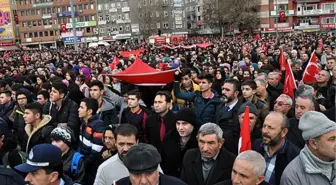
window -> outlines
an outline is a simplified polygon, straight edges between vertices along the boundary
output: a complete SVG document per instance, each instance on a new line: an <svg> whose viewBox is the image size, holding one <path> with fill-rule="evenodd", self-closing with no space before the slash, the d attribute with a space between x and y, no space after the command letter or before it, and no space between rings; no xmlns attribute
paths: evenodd
<svg viewBox="0 0 336 185"><path fill-rule="evenodd" d="M160 29L160 25L161 27L160 23L156 23L157 30L158 29Z"/></svg>
<svg viewBox="0 0 336 185"><path fill-rule="evenodd" d="M52 19L48 19L48 25L52 25L53 23Z"/></svg>
<svg viewBox="0 0 336 185"><path fill-rule="evenodd" d="M335 22L335 18L333 17L324 17L326 18L322 18L322 24L334 24Z"/></svg>
<svg viewBox="0 0 336 185"><path fill-rule="evenodd" d="M116 4L115 3L111 3L111 8L116 8Z"/></svg>
<svg viewBox="0 0 336 185"><path fill-rule="evenodd" d="M113 27L112 30L114 32L118 31L119 30L115 27Z"/></svg>
<svg viewBox="0 0 336 185"><path fill-rule="evenodd" d="M33 37L33 33L29 33L29 38L32 38Z"/></svg>
<svg viewBox="0 0 336 185"><path fill-rule="evenodd" d="M52 29L50 32L50 36L54 36L54 31Z"/></svg>
<svg viewBox="0 0 336 185"><path fill-rule="evenodd" d="M159 18L160 16L160 12L156 11L156 17Z"/></svg>
<svg viewBox="0 0 336 185"><path fill-rule="evenodd" d="M167 11L164 11L164 17L168 17L168 15L169 15Z"/></svg>
<svg viewBox="0 0 336 185"><path fill-rule="evenodd" d="M141 14L140 12L139 17L142 18L143 16L142 12Z"/></svg>
<svg viewBox="0 0 336 185"><path fill-rule="evenodd" d="M123 7L128 7L128 2L123 2Z"/></svg>
<svg viewBox="0 0 336 185"><path fill-rule="evenodd" d="M27 23L26 22L22 22L22 27L27 27Z"/></svg>
<svg viewBox="0 0 336 185"><path fill-rule="evenodd" d="M130 26L128 25L126 25L125 28L126 31L130 31Z"/></svg>
<svg viewBox="0 0 336 185"><path fill-rule="evenodd" d="M38 26L42 26L42 20L39 20L38 22Z"/></svg>
<svg viewBox="0 0 336 185"><path fill-rule="evenodd" d="M123 27L121 25L119 28L119 31L123 31Z"/></svg>
<svg viewBox="0 0 336 185"><path fill-rule="evenodd" d="M47 25L47 20L43 20L43 25Z"/></svg>
<svg viewBox="0 0 336 185"><path fill-rule="evenodd" d="M90 4L90 9L94 9L94 4Z"/></svg>
<svg viewBox="0 0 336 185"><path fill-rule="evenodd" d="M110 20L110 16L108 15L106 15L105 18L106 21L109 21Z"/></svg>
<svg viewBox="0 0 336 185"><path fill-rule="evenodd" d="M109 10L109 4L105 4L105 6L104 4L105 10Z"/></svg>
<svg viewBox="0 0 336 185"><path fill-rule="evenodd" d="M29 16L30 14L30 10L27 10L26 12L26 16Z"/></svg>
<svg viewBox="0 0 336 185"><path fill-rule="evenodd" d="M64 6L62 8L62 12L65 12L67 8Z"/></svg>
<svg viewBox="0 0 336 185"><path fill-rule="evenodd" d="M50 14L51 12L51 8L47 8L47 13Z"/></svg>
<svg viewBox="0 0 336 185"><path fill-rule="evenodd" d="M24 3L24 1L22 0L20 0L20 5L23 5Z"/></svg>
<svg viewBox="0 0 336 185"><path fill-rule="evenodd" d="M58 7L57 10L57 12L61 12L61 7Z"/></svg>
<svg viewBox="0 0 336 185"><path fill-rule="evenodd" d="M117 9L120 9L121 7L121 3L119 2L117 2Z"/></svg>
<svg viewBox="0 0 336 185"><path fill-rule="evenodd" d="M85 16L85 21L90 21L89 18L89 16Z"/></svg>
<svg viewBox="0 0 336 185"><path fill-rule="evenodd" d="M90 27L87 27L86 30L87 33L90 33L91 31Z"/></svg>
<svg viewBox="0 0 336 185"><path fill-rule="evenodd" d="M310 19L299 19L299 23L310 23Z"/></svg>
<svg viewBox="0 0 336 185"><path fill-rule="evenodd" d="M99 21L103 21L103 16L101 16L103 15L99 16Z"/></svg>
<svg viewBox="0 0 336 185"><path fill-rule="evenodd" d="M39 37L43 37L43 32L39 32Z"/></svg>
<svg viewBox="0 0 336 185"><path fill-rule="evenodd" d="M143 0L143 6L147 6L146 0Z"/></svg>
<svg viewBox="0 0 336 185"><path fill-rule="evenodd" d="M124 16L126 20L129 20L130 19L129 14L130 13L125 13Z"/></svg>
<svg viewBox="0 0 336 185"><path fill-rule="evenodd" d="M155 24L151 24L151 29L155 29L156 25L155 27Z"/></svg>
<svg viewBox="0 0 336 185"><path fill-rule="evenodd" d="M317 5L315 4L308 4L304 6L303 5L303 10L312 10L317 9ZM280 8L280 10L281 10L281 9Z"/></svg>
<svg viewBox="0 0 336 185"><path fill-rule="evenodd" d="M100 33L104 33L105 31L105 29L104 28L100 28Z"/></svg>
<svg viewBox="0 0 336 185"><path fill-rule="evenodd" d="M330 3L326 4L322 4L324 5L322 6L324 10L335 10L336 8L336 3L332 4L333 3L329 4Z"/></svg>
<svg viewBox="0 0 336 185"><path fill-rule="evenodd" d="M167 22L166 21L163 25L164 28L169 28L169 26Z"/></svg>
<svg viewBox="0 0 336 185"><path fill-rule="evenodd" d="M95 20L95 16L93 14L91 17L92 22L93 21Z"/></svg>
<svg viewBox="0 0 336 185"><path fill-rule="evenodd" d="M85 4L84 6L84 10L88 10L89 8L89 4Z"/></svg>
<svg viewBox="0 0 336 185"><path fill-rule="evenodd" d="M121 20L122 18L123 17L119 14L118 16L118 20Z"/></svg>
<svg viewBox="0 0 336 185"><path fill-rule="evenodd" d="M46 30L44 33L44 36L48 36L49 34L48 30L47 32Z"/></svg>
<svg viewBox="0 0 336 185"><path fill-rule="evenodd" d="M24 33L24 38L29 38L27 33Z"/></svg>
<svg viewBox="0 0 336 185"><path fill-rule="evenodd" d="M21 11L21 16L25 16L25 11Z"/></svg>
<svg viewBox="0 0 336 185"><path fill-rule="evenodd" d="M38 37L38 32L34 32L34 37Z"/></svg>
<svg viewBox="0 0 336 185"><path fill-rule="evenodd" d="M31 21L27 21L27 24L30 28L31 26Z"/></svg>
<svg viewBox="0 0 336 185"><path fill-rule="evenodd" d="M57 8L55 7L52 8L52 13L56 13L57 12Z"/></svg>

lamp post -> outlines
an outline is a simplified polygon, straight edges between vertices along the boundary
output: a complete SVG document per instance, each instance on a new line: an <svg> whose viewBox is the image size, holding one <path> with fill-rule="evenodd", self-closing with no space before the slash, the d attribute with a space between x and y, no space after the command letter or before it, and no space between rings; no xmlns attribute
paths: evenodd
<svg viewBox="0 0 336 185"><path fill-rule="evenodd" d="M77 40L76 27L75 12L73 1L74 0L68 0L70 1L71 11L72 26L73 30L74 46L76 52L78 52L78 45Z"/></svg>

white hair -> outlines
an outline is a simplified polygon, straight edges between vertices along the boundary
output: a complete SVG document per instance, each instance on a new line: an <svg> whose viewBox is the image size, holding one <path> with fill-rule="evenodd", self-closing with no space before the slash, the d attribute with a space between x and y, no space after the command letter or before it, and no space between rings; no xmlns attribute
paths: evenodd
<svg viewBox="0 0 336 185"><path fill-rule="evenodd" d="M278 78L279 77L279 73L277 72L271 72L268 74L268 78L271 78L269 77L274 76Z"/></svg>
<svg viewBox="0 0 336 185"><path fill-rule="evenodd" d="M198 136L200 135L202 136L206 135L215 134L218 140L224 139L223 138L223 132L222 130L217 124L213 123L205 123L207 124L203 124L200 128L198 132Z"/></svg>
<svg viewBox="0 0 336 185"><path fill-rule="evenodd" d="M293 102L292 98L289 96L285 94L282 94L278 97L283 97L287 99L287 105L288 103L291 107L293 103Z"/></svg>
<svg viewBox="0 0 336 185"><path fill-rule="evenodd" d="M263 176L266 168L266 164L265 160L263 156L257 152L252 150L248 150L241 153L237 156L236 160L241 159L239 160L244 160L248 162L253 165L253 171L255 176L258 177Z"/></svg>

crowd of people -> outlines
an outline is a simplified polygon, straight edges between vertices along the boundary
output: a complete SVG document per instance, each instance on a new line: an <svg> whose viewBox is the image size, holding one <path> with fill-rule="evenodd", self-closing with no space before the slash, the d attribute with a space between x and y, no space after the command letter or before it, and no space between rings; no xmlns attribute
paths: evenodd
<svg viewBox="0 0 336 185"><path fill-rule="evenodd" d="M61 185L81 184L86 185L229 185L299 185L336 184L336 125L335 121L336 65L336 37L331 35L309 34L287 34L277 38L273 36L253 37L191 37L180 43L186 46L202 42L213 43L206 48L177 47L173 44L168 47L162 47L145 42L135 43L124 43L116 42L107 47L89 48L81 48L76 52L72 47L40 50L32 49L1 52L0 64L0 184ZM126 69L133 64L136 57L159 71L175 69L174 81L163 86L139 86L119 80L112 75ZM294 97L284 91L285 72L280 63L280 53L283 53L292 70L296 85ZM313 53L317 55L319 72L312 83L306 83L302 79ZM247 115L249 122L251 149L243 152L239 151L242 124ZM143 50L138 56L122 57L120 51ZM121 62L111 66L116 57Z"/></svg>

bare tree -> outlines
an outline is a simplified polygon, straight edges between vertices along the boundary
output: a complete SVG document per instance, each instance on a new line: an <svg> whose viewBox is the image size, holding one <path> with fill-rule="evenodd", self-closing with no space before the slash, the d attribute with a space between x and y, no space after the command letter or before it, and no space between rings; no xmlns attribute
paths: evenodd
<svg viewBox="0 0 336 185"><path fill-rule="evenodd" d="M205 22L209 23L214 26L219 27L226 31L230 31L234 29L243 29L252 30L259 26L258 8L260 4L260 0L204 0L203 5L203 11Z"/></svg>

